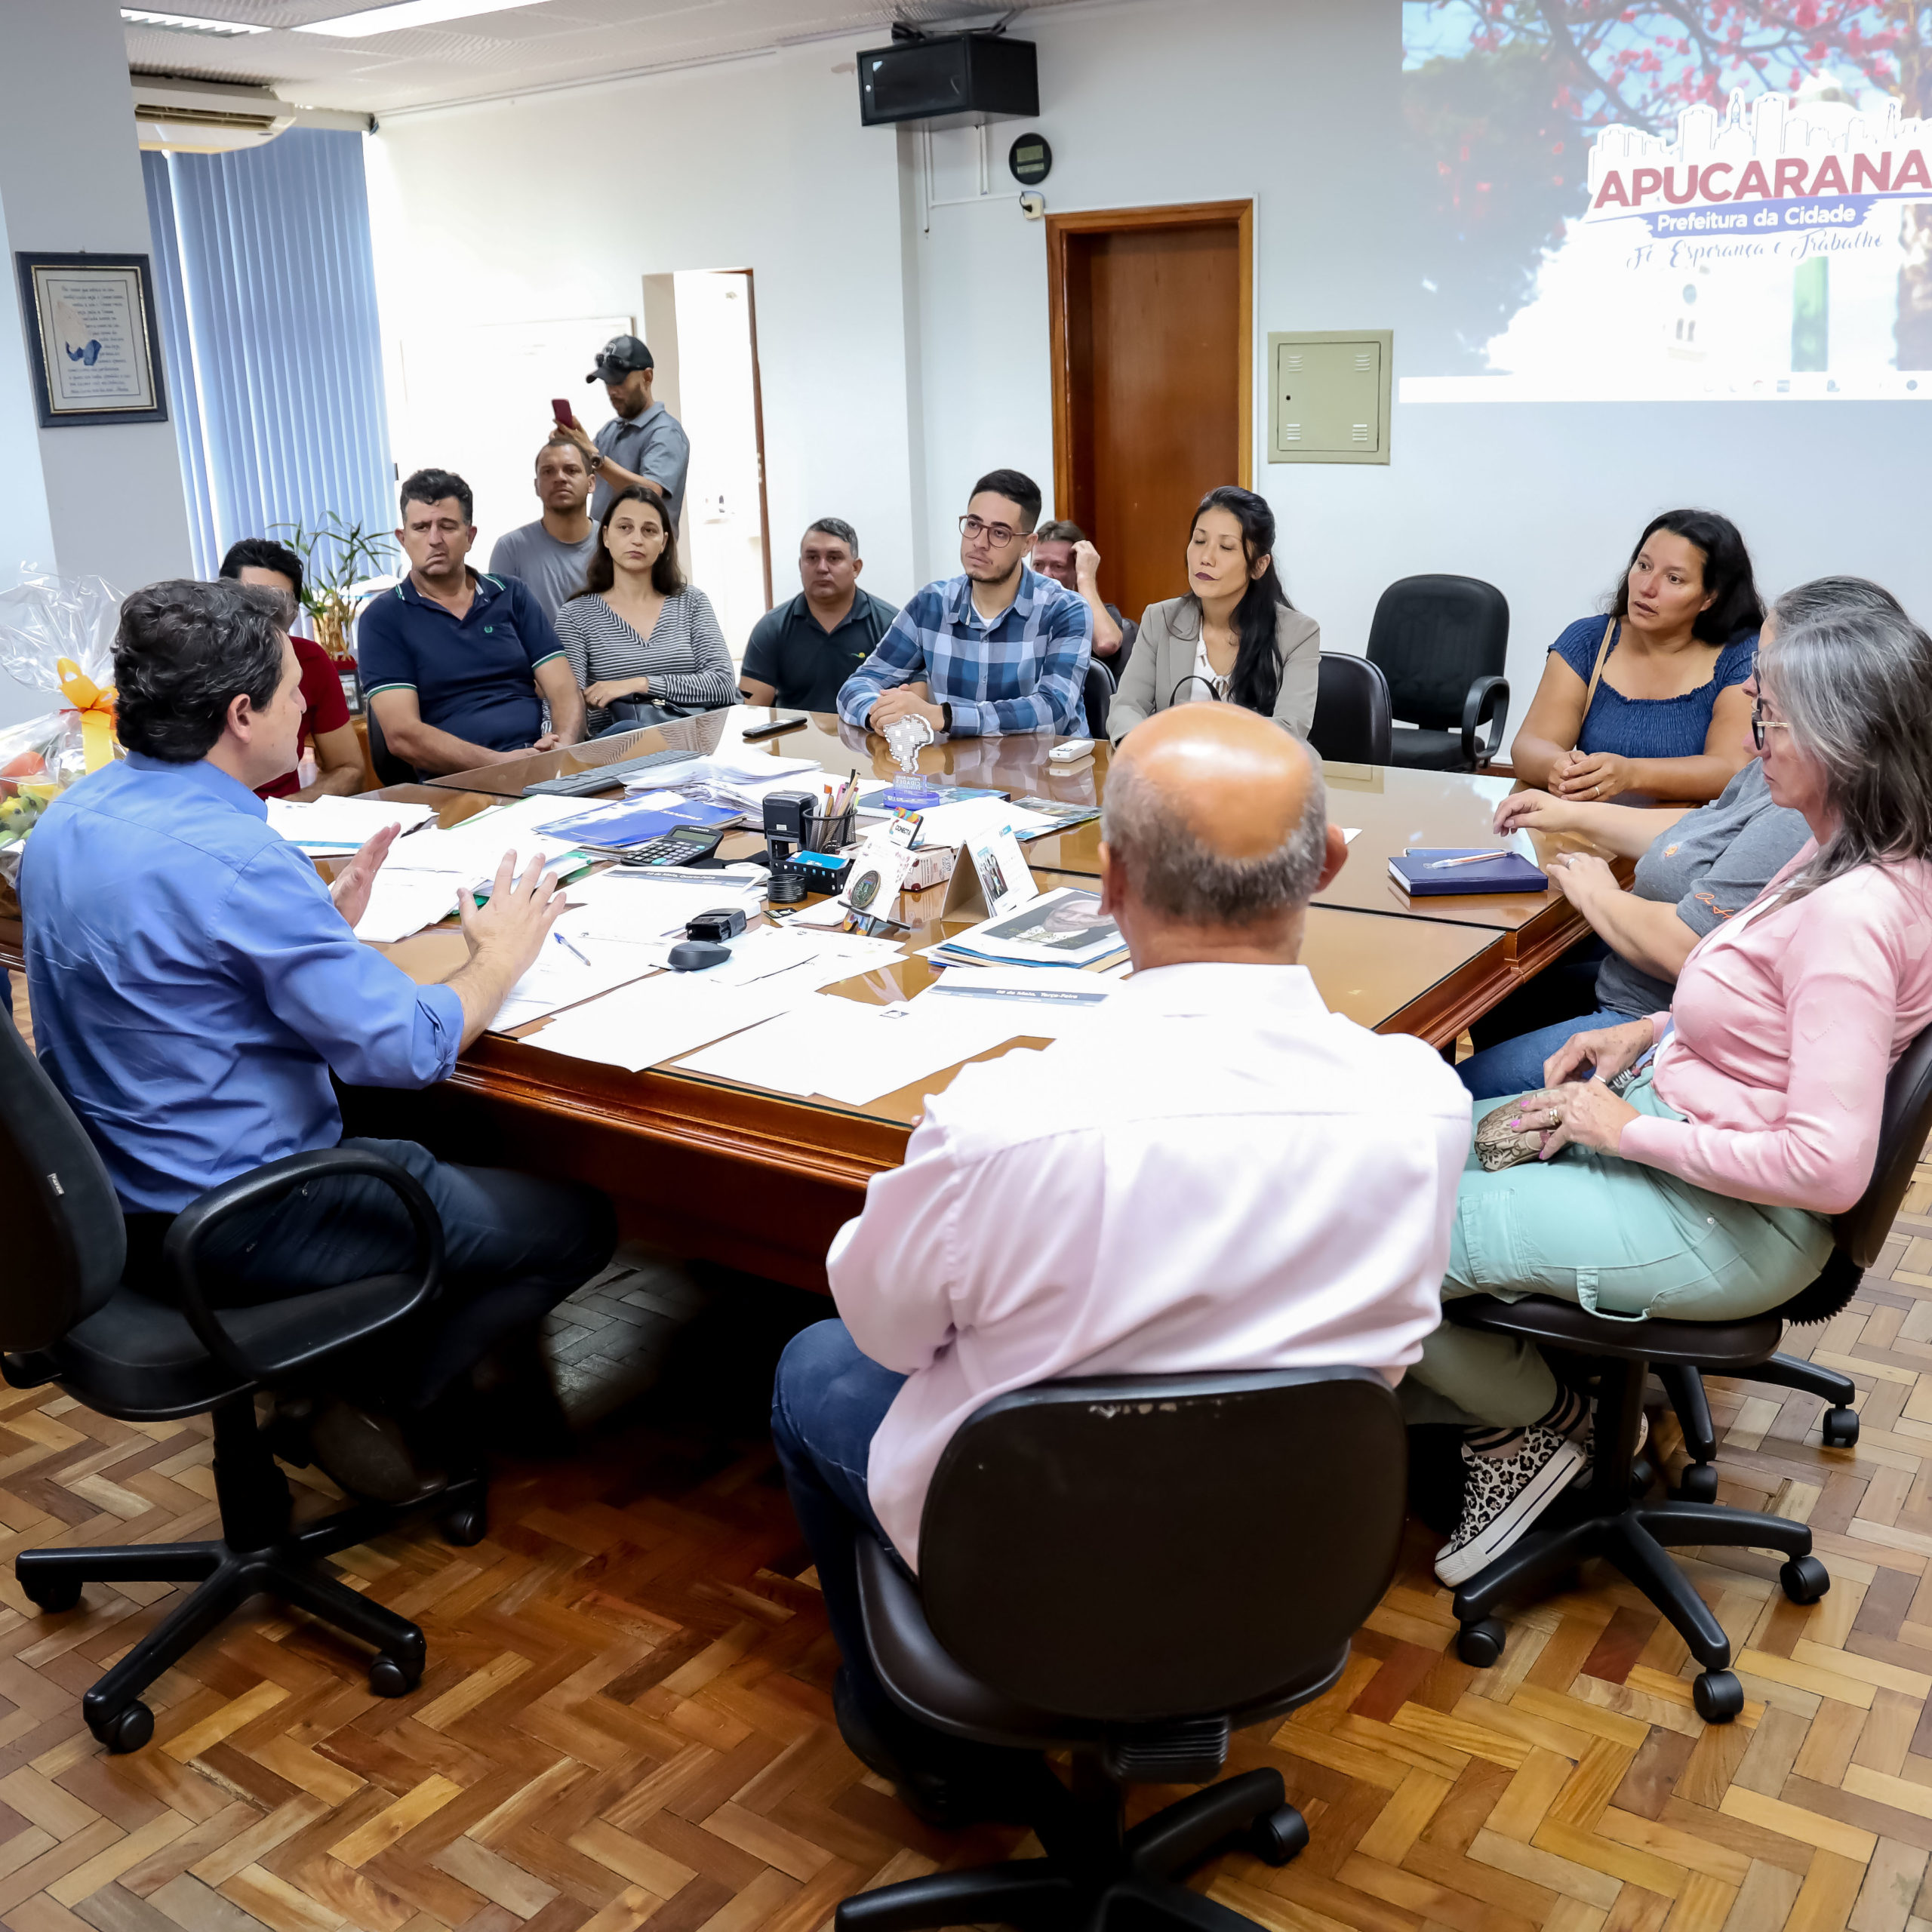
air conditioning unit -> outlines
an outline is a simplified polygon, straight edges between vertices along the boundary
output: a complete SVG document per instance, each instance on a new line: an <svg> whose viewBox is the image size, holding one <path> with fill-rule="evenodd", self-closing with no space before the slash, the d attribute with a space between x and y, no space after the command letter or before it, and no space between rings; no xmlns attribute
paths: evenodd
<svg viewBox="0 0 1932 1932"><path fill-rule="evenodd" d="M272 140L293 123L296 109L266 88L138 75L131 76L139 146L145 149L182 152L219 152L258 146Z"/></svg>
<svg viewBox="0 0 1932 1932"><path fill-rule="evenodd" d="M860 51L857 57L863 126L917 121L935 129L960 126L1002 118L1035 116L1040 111L1035 45L987 32L925 35Z"/></svg>

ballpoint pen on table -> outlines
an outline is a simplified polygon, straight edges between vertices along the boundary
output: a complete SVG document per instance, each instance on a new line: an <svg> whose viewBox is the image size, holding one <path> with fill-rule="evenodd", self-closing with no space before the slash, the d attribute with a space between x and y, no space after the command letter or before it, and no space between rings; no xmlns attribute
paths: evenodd
<svg viewBox="0 0 1932 1932"><path fill-rule="evenodd" d="M553 930L552 937L588 968L591 964L587 957L577 946L561 933Z"/></svg>
<svg viewBox="0 0 1932 1932"><path fill-rule="evenodd" d="M1432 862L1427 869L1441 869L1497 860L1510 855L1506 851L1485 851Z"/></svg>

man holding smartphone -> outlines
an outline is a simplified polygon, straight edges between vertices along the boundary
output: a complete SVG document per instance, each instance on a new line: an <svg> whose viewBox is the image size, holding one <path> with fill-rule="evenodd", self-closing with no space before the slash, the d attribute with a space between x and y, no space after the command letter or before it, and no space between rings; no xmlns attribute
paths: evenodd
<svg viewBox="0 0 1932 1932"><path fill-rule="evenodd" d="M668 506L674 536L680 526L690 455L689 440L682 426L654 396L654 360L647 345L633 335L612 337L598 354L595 368L584 380L604 381L615 417L592 438L573 416L558 427L583 452L595 483L589 514L593 522L599 521L615 493L640 485Z"/></svg>

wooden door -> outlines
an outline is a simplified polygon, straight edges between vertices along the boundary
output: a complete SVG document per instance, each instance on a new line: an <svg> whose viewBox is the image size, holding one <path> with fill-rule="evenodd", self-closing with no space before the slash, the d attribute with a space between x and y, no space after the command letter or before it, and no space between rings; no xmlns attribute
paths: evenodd
<svg viewBox="0 0 1932 1932"><path fill-rule="evenodd" d="M1208 488L1229 483L1251 485L1252 398L1251 203L1244 202L1050 216L1048 220L1055 443L1054 515L1078 523L1100 550L1102 595L1137 620L1147 605L1185 591L1184 552L1192 509Z"/></svg>

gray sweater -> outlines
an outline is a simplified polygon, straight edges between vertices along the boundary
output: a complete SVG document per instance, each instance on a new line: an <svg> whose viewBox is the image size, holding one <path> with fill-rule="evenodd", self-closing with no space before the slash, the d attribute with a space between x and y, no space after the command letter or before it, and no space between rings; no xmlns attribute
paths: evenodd
<svg viewBox="0 0 1932 1932"><path fill-rule="evenodd" d="M1190 595L1149 605L1109 714L1109 736L1116 744L1135 725L1172 703L1207 700L1208 692L1201 684L1186 682L1194 672L1201 620L1198 601ZM1306 740L1315 713L1321 650L1319 623L1304 613L1284 605L1278 611L1276 636L1281 675L1272 717L1294 735Z"/></svg>

